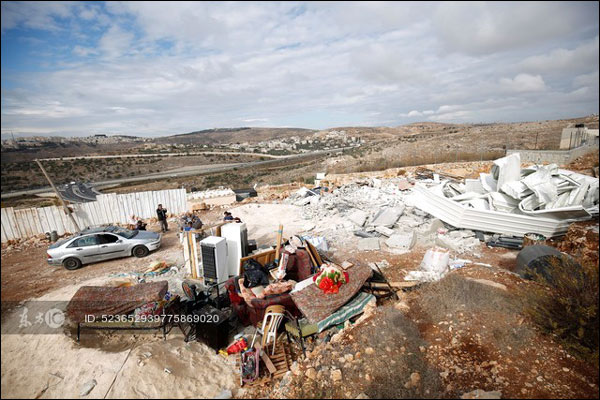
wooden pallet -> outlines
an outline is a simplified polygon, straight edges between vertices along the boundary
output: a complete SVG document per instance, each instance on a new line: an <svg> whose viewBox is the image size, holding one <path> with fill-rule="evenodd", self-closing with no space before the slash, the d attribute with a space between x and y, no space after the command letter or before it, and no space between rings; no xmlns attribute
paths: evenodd
<svg viewBox="0 0 600 400"><path fill-rule="evenodd" d="M259 378L252 382L244 383L244 386L258 386L272 383L274 379L281 379L290 369L291 359L287 345L282 339L277 345L275 354L271 355L270 349L272 349L271 345L265 352L274 369L274 373L270 372L268 367L266 367L265 360L261 357L261 369ZM241 354L236 359L236 371L240 371L241 363Z"/></svg>
<svg viewBox="0 0 600 400"><path fill-rule="evenodd" d="M271 375L273 379L277 379L282 378L284 374L290 370L290 359L287 348L283 343L280 343L278 347L276 347L276 353L273 355L268 355L268 356L275 367L277 371Z"/></svg>

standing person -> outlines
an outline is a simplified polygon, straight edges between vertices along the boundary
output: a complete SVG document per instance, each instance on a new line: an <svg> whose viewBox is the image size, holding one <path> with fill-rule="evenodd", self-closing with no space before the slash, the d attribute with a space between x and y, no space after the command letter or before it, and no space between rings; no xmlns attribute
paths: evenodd
<svg viewBox="0 0 600 400"><path fill-rule="evenodd" d="M168 226L166 212L167 214L167 209L162 207L162 204L159 204L157 210L156 210L159 223L161 224L161 228L162 232L164 232L168 231Z"/></svg>

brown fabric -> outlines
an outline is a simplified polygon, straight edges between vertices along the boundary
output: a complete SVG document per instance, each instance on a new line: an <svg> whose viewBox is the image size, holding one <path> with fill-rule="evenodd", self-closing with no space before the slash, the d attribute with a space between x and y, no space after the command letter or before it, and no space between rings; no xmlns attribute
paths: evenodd
<svg viewBox="0 0 600 400"><path fill-rule="evenodd" d="M79 289L72 298L67 306L67 316L74 322L84 322L86 315L92 315L97 318L110 315L124 315L149 302L162 300L168 289L168 281L158 281L149 283L141 283L133 286L123 287L114 287L84 286Z"/></svg>
<svg viewBox="0 0 600 400"><path fill-rule="evenodd" d="M304 280L312 275L312 263L310 259L310 255L308 254L307 250L301 249L297 249L294 254L290 254L288 262L286 268L286 275L285 279L293 280L298 282Z"/></svg>
<svg viewBox="0 0 600 400"><path fill-rule="evenodd" d="M314 324L322 320L330 315L350 300L356 294L371 275L372 271L370 267L362 265L354 265L346 270L349 276L349 283L343 284L340 288L338 294L326 294L313 283L300 291L291 293L292 299L297 307L310 323Z"/></svg>

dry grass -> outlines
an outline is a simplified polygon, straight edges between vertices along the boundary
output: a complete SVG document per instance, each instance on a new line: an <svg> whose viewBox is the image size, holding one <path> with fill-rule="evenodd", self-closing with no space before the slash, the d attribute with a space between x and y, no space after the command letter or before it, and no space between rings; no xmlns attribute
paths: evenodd
<svg viewBox="0 0 600 400"><path fill-rule="evenodd" d="M585 264L580 267L571 263L564 264L554 261L543 274L531 271L532 278L542 284L527 290L524 296L527 300L526 312L537 325L560 340L563 345L573 354L598 365L599 350L599 322L598 317L599 283L598 264Z"/></svg>
<svg viewBox="0 0 600 400"><path fill-rule="evenodd" d="M534 334L530 327L519 322L523 311L523 304L520 297L508 292L469 280L457 274L450 274L441 280L425 287L420 293L417 303L432 324L436 324L441 321L453 321L458 324L458 313L476 318L477 322L472 328L476 330L481 329L481 333L487 337L489 346L502 351L515 352L527 348L528 340Z"/></svg>

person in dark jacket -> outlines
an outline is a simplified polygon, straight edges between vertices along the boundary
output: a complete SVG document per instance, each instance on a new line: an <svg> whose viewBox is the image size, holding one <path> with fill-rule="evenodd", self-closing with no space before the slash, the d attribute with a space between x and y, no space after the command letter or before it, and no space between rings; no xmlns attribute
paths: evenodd
<svg viewBox="0 0 600 400"><path fill-rule="evenodd" d="M146 226L148 225L141 220L138 220L136 225L136 229L139 230L146 230Z"/></svg>
<svg viewBox="0 0 600 400"><path fill-rule="evenodd" d="M168 225L167 218L166 213L167 215L167 209L162 207L162 204L159 204L157 210L156 209L158 221L161 225L161 229L163 233L164 232L168 231Z"/></svg>

